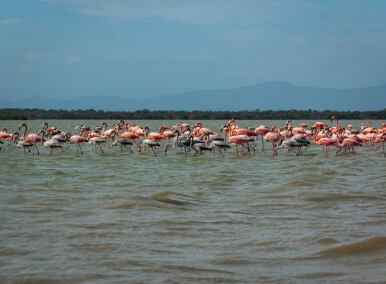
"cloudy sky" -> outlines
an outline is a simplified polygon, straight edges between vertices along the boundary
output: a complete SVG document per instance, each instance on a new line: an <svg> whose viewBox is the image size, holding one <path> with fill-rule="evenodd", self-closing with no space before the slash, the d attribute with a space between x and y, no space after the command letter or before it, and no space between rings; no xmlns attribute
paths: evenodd
<svg viewBox="0 0 386 284"><path fill-rule="evenodd" d="M348 88L386 83L386 1L338 0L289 0L285 1L233 0L11 0L0 0L0 96L13 98L39 95L55 97L70 96L107 95L137 97L151 96L195 90L236 87L270 81L284 81L307 86Z"/></svg>

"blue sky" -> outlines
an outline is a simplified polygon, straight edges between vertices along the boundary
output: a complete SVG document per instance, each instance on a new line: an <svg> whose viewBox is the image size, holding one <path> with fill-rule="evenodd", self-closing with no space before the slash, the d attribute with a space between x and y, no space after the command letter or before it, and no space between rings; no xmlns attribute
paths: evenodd
<svg viewBox="0 0 386 284"><path fill-rule="evenodd" d="M194 90L238 87L266 81L285 81L308 86L349 88L386 83L386 1L315 0L311 1L205 0L108 0L0 0L0 96L10 98L26 97L39 95L52 97L101 95L139 97L162 95Z"/></svg>

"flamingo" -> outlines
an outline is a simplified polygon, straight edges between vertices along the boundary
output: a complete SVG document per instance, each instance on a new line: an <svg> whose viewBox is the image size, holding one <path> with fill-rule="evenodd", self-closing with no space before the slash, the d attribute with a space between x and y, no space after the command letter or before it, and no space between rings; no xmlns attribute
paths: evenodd
<svg viewBox="0 0 386 284"><path fill-rule="evenodd" d="M0 143L3 144L4 144L4 141L11 141L13 137L13 135L7 132L9 131L5 128L4 128L0 130ZM1 146L0 149L1 151Z"/></svg>
<svg viewBox="0 0 386 284"><path fill-rule="evenodd" d="M255 148L249 143L253 141L253 138L250 137L252 136L256 136L255 130L252 128L253 129L242 128L238 128L236 121L233 117L231 120L220 129L220 131L225 133L225 139L228 143L235 144L236 146L236 151L237 157L239 153L238 148L239 144L240 145L244 148L245 148L247 152L251 152L251 148L255 153ZM230 135L228 139L226 139L226 138L228 134Z"/></svg>
<svg viewBox="0 0 386 284"><path fill-rule="evenodd" d="M124 147L129 146L129 149L132 154L132 151L130 147L130 143L136 145L138 149L139 152L140 150L140 146L138 141L140 137L139 128L137 128L133 129L128 123L124 123L125 129L127 131L120 133L119 131L118 134L119 140L117 140L122 142L115 142L118 143L116 144L121 146L121 150L123 145ZM117 124L120 125L121 123Z"/></svg>
<svg viewBox="0 0 386 284"><path fill-rule="evenodd" d="M107 141L106 140L105 138L99 137L93 137L89 138L89 144L93 145L98 146L101 153L105 153L104 152L102 145L105 145ZM97 148L94 149L96 149L95 151L97 154Z"/></svg>
<svg viewBox="0 0 386 284"><path fill-rule="evenodd" d="M28 149L28 152L31 152L31 147L32 149L33 145L31 142L27 142L23 140L21 141L20 141L16 143L16 147L23 148L24 154L25 152L25 150Z"/></svg>
<svg viewBox="0 0 386 284"><path fill-rule="evenodd" d="M302 147L307 147L311 144L310 143L305 137L305 133L306 132L293 134L293 129L296 129L289 125L288 130L288 138L285 140L281 141L279 148L284 148L288 149L289 153L293 151L293 149L298 149L297 156L302 155Z"/></svg>
<svg viewBox="0 0 386 284"><path fill-rule="evenodd" d="M224 141L224 139L219 133L209 134L209 132L205 132L200 138L204 140L206 144L207 148L211 149L213 153L214 153L218 152L223 158L224 156L223 150L224 152L231 147L230 146L230 145Z"/></svg>
<svg viewBox="0 0 386 284"><path fill-rule="evenodd" d="M255 130L256 135L259 136L260 134L261 138L262 148L262 153L265 150L264 145L264 135L270 131L271 130L267 127L263 125L259 125L261 126L258 126Z"/></svg>
<svg viewBox="0 0 386 284"><path fill-rule="evenodd" d="M277 151L277 146L282 139L283 139L280 133L280 129L275 127L271 127L271 131L267 132L265 136L265 141L268 142L272 143L272 152L273 156L277 156L278 152Z"/></svg>
<svg viewBox="0 0 386 284"><path fill-rule="evenodd" d="M381 141L383 145L383 156L386 157L385 147L386 137L386 133L383 133L382 138L381 136Z"/></svg>
<svg viewBox="0 0 386 284"><path fill-rule="evenodd" d="M44 122L42 126L42 130L44 130L44 135L48 136L52 136L60 133L62 132L56 127L49 127L49 124L46 122Z"/></svg>
<svg viewBox="0 0 386 284"><path fill-rule="evenodd" d="M186 132L185 130L181 135L180 130L177 129L173 132L175 133L175 137L173 139L174 144L169 146L165 147L165 154L169 149L173 149L176 147L180 147L182 151L183 148L185 156L187 156L187 150L190 149L191 132L189 128L186 128Z"/></svg>
<svg viewBox="0 0 386 284"><path fill-rule="evenodd" d="M203 153L203 151L212 151L212 149L208 147L208 146L205 140L200 140L196 139L196 141L192 135L190 138L190 149L194 150L195 152L194 156L196 156L198 154L202 155Z"/></svg>
<svg viewBox="0 0 386 284"><path fill-rule="evenodd" d="M354 154L355 153L354 148L354 147L358 146L362 146L362 144L355 139L353 138L348 138L342 137L337 141L335 145L339 148L336 152L336 154L337 154L343 150L346 152L346 151L350 151L350 148Z"/></svg>
<svg viewBox="0 0 386 284"><path fill-rule="evenodd" d="M232 135L234 136L230 136L227 141L229 143L235 144L236 146L236 155L238 156L239 154L238 145L242 145L244 147L250 152L250 147L249 149L248 145L251 140L251 139L249 136L245 135Z"/></svg>
<svg viewBox="0 0 386 284"><path fill-rule="evenodd" d="M133 151L130 146L134 144L134 143L128 140L128 139L118 138L120 139L116 140L112 143L112 146L120 146L121 151L123 151L123 147L127 148L130 152L131 153L133 153Z"/></svg>
<svg viewBox="0 0 386 284"><path fill-rule="evenodd" d="M71 133L68 133L67 135L69 143L71 144L75 144L77 149L77 153L78 155L80 154L78 153L83 154L83 152L81 148L81 144L87 141L83 136L77 135L71 135Z"/></svg>
<svg viewBox="0 0 386 284"><path fill-rule="evenodd" d="M319 138L318 137L317 132L314 136L314 142L319 145L321 145L323 146L323 150L325 154L325 157L329 156L328 155L328 147L335 144L336 142L332 139L327 137Z"/></svg>
<svg viewBox="0 0 386 284"><path fill-rule="evenodd" d="M149 139L153 141L160 141L164 139L165 138L162 134L155 132L149 132L149 127L146 126L144 129L145 138Z"/></svg>
<svg viewBox="0 0 386 284"><path fill-rule="evenodd" d="M311 128L312 129L316 131L318 131L326 128L327 125L323 122L318 121L314 123Z"/></svg>
<svg viewBox="0 0 386 284"><path fill-rule="evenodd" d="M283 141L282 141L278 148L279 149L284 148L288 149L288 152L292 152L294 149L298 149L297 150L296 156L302 155L301 147L306 146L311 142L307 141L308 143L291 139L287 139Z"/></svg>
<svg viewBox="0 0 386 284"><path fill-rule="evenodd" d="M31 133L32 134L27 134L27 129L28 129L26 124L24 123L23 123L19 125L19 130L24 127L24 130L23 139L27 144L30 143L32 144L33 148L33 154L36 148L37 154L38 155L39 155L39 151L37 146L36 143L42 142L42 138L37 134Z"/></svg>
<svg viewBox="0 0 386 284"><path fill-rule="evenodd" d="M50 148L50 152L52 153L53 149L62 149L63 151L63 144L58 141L52 138L48 140L43 143L43 146L47 148Z"/></svg>
<svg viewBox="0 0 386 284"><path fill-rule="evenodd" d="M212 150L212 152L216 153L216 149L219 152L220 156L224 158L225 157L224 152L231 147L230 146L228 143L227 143L223 141L219 140L212 140L214 141L210 141L210 143L207 147Z"/></svg>
<svg viewBox="0 0 386 284"><path fill-rule="evenodd" d="M160 134L165 138L169 140L170 140L170 139L175 137L175 133L172 131L168 129L171 129L165 126L166 125L161 125L159 129L160 130Z"/></svg>
<svg viewBox="0 0 386 284"><path fill-rule="evenodd" d="M175 131L170 130L170 128L164 125L160 125L159 130L160 130L160 134L165 138L163 139L167 139L168 142L165 144L164 149L164 154L166 155L168 150L173 148L174 144L175 146L175 141L171 142L171 138L172 140L176 135Z"/></svg>
<svg viewBox="0 0 386 284"><path fill-rule="evenodd" d="M204 128L202 122L198 121L197 121L193 127L192 134L193 136L197 136L197 137L201 136L205 134L209 134L211 135L215 133L211 130L207 128Z"/></svg>
<svg viewBox="0 0 386 284"><path fill-rule="evenodd" d="M96 146L98 146L101 153L104 153L103 147L101 146L106 144L107 140L101 136L102 135L96 132L101 130L101 127L97 127L94 132L89 132L87 135L88 143L92 145L93 147ZM98 151L99 150L95 147L95 152L97 153Z"/></svg>
<svg viewBox="0 0 386 284"><path fill-rule="evenodd" d="M160 143L156 142L161 140L164 138L161 134L153 132L149 133L149 128L146 126L143 130L144 135L145 139L142 141L142 145L148 150L148 155L151 149L154 155L157 156L156 151L155 152L156 147L160 147L161 146Z"/></svg>
<svg viewBox="0 0 386 284"><path fill-rule="evenodd" d="M115 124L113 124L113 128L109 129L105 129L107 128L107 123L105 122L103 122L101 126L102 130L102 132L101 136L107 140L113 138L117 133L117 128L116 128Z"/></svg>
<svg viewBox="0 0 386 284"><path fill-rule="evenodd" d="M3 140L8 139L12 137L12 134L8 133L8 130L5 128L4 128L0 130L0 139Z"/></svg>

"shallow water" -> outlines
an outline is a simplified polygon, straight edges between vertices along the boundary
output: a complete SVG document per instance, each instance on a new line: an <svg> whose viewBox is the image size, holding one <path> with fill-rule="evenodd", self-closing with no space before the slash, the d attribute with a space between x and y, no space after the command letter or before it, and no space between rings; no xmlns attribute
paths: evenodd
<svg viewBox="0 0 386 284"><path fill-rule="evenodd" d="M176 151L164 156L115 152L97 155L88 149L79 157L73 149L51 154L44 150L40 156L25 154L19 149L0 151L1 162L0 167L0 282L50 283L54 282L111 283L143 282L162 283L328 283L332 282L355 283L384 283L386 278L386 191L385 162L380 149L372 152L363 146L356 155L335 156L331 150L329 158L324 158L320 147L315 145L308 149L303 157L290 156L283 152L273 159L269 150L237 158L232 152L223 159L210 153L200 156L184 156ZM280 125L282 121L240 121L241 126ZM78 121L49 121L50 125L72 129ZM0 126L14 131L19 123L15 121L1 121ZM224 122L217 121L204 121L204 125L216 129ZM39 128L43 121L30 121L31 129ZM161 121L141 122L155 128ZM354 126L359 127L361 122L353 121ZM162 121L167 125L174 122Z"/></svg>

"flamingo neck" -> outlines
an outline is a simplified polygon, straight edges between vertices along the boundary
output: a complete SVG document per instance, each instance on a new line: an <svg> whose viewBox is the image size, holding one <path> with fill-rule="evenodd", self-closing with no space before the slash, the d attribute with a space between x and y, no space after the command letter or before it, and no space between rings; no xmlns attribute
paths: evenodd
<svg viewBox="0 0 386 284"><path fill-rule="evenodd" d="M28 125L24 124L21 126L25 128L24 131L23 138L25 141L25 139L27 135L27 126Z"/></svg>
<svg viewBox="0 0 386 284"><path fill-rule="evenodd" d="M320 133L320 130L318 131L316 131L313 137L314 142L318 142L320 140L317 138L319 133Z"/></svg>

